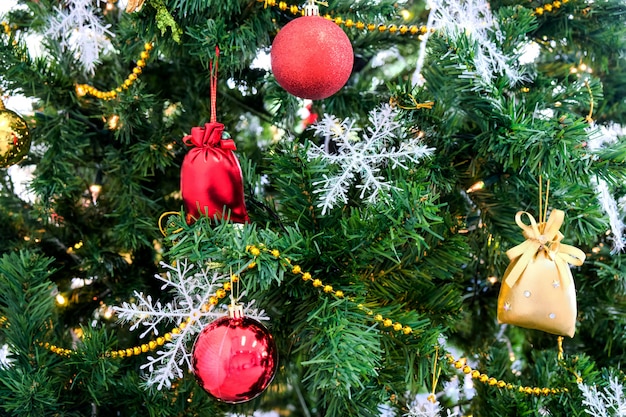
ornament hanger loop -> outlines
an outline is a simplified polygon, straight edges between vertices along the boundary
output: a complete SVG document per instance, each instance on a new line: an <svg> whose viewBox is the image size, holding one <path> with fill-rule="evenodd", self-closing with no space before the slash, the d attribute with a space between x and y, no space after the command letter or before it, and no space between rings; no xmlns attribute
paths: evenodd
<svg viewBox="0 0 626 417"><path fill-rule="evenodd" d="M164 212L160 217L158 223L159 229L165 238L167 235L164 225L163 227L163 220L166 216L171 215L178 215L181 213L172 211L167 211L169 212ZM176 230L175 229L174 233L178 233L184 229L180 228Z"/></svg>
<svg viewBox="0 0 626 417"><path fill-rule="evenodd" d="M409 99L412 103L412 106L405 106L401 104L399 98L394 96L390 98L389 103L392 107L398 107L402 109L411 110L416 110L424 108L425 109L432 109L435 103L432 101L428 101L423 103L419 103L412 94L408 94Z"/></svg>
<svg viewBox="0 0 626 417"><path fill-rule="evenodd" d="M427 400L434 404L437 402L436 397L436 388L441 372L441 368L437 366L439 359L439 346L435 346L435 354L433 359L432 380L432 392L428 395Z"/></svg>
<svg viewBox="0 0 626 417"><path fill-rule="evenodd" d="M326 2L315 0L308 0L308 1L304 8L304 15L307 16L319 16L319 6L316 4L320 4L326 7L328 7L328 3Z"/></svg>
<svg viewBox="0 0 626 417"><path fill-rule="evenodd" d="M214 61L209 63L210 78L211 98L211 116L210 123L216 123L217 121L216 109L217 103L217 92L218 70L218 63L219 55L220 51L218 46L216 46L215 51L215 57Z"/></svg>
<svg viewBox="0 0 626 417"><path fill-rule="evenodd" d="M584 83L590 97L590 107L588 115L584 118L591 126L594 122L593 118L594 106L594 99L593 92L592 90L588 79L585 79Z"/></svg>
<svg viewBox="0 0 626 417"><path fill-rule="evenodd" d="M231 296L230 294L231 302L231 306L235 306L236 303L237 305L239 300L240 294L240 279L239 275L233 274L231 268L230 274L230 278Z"/></svg>
<svg viewBox="0 0 626 417"><path fill-rule="evenodd" d="M233 274L231 268L230 275L230 296L231 302L229 306L228 305L229 317L232 319L240 319L244 317L243 306L239 301L240 293L240 283L241 279L239 275Z"/></svg>
<svg viewBox="0 0 626 417"><path fill-rule="evenodd" d="M539 178L539 223L541 224L545 223L547 218L548 204L550 184L550 180L548 178L546 185L545 204L543 198L542 186L543 182L542 175L540 175ZM541 208L543 203L546 207Z"/></svg>

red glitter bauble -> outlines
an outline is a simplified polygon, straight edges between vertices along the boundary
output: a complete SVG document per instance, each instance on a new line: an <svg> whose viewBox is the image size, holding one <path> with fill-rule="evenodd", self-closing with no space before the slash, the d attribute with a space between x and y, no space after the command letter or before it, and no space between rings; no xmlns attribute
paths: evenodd
<svg viewBox="0 0 626 417"><path fill-rule="evenodd" d="M246 317L223 317L206 326L197 338L193 350L193 367L196 378L203 389L215 398L221 401L234 404L244 402L253 399L262 393L274 377L277 365L277 352L273 338L266 328L256 320Z"/></svg>
<svg viewBox="0 0 626 417"><path fill-rule="evenodd" d="M271 64L273 73L277 81L285 90L294 95L301 98L316 100L327 98L341 89L346 83L352 71L354 58L352 46L346 34L338 25L320 16L302 16L291 21L281 29L272 44L271 53Z"/></svg>

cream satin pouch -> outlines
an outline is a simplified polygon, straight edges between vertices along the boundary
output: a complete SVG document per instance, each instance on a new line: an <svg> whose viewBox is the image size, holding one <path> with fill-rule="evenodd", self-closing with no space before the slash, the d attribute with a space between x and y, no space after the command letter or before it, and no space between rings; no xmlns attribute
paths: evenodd
<svg viewBox="0 0 626 417"><path fill-rule="evenodd" d="M522 229L526 241L506 252L511 262L504 274L498 300L497 318L500 323L505 323L531 329L535 329L558 335L574 336L577 312L575 287L569 264L579 266L584 262L585 254L578 248L560 243L563 236L559 231L564 219L564 211L554 209L545 223L537 223L531 214L519 211L516 216L516 222ZM521 219L526 215L530 221L530 225L525 224Z"/></svg>

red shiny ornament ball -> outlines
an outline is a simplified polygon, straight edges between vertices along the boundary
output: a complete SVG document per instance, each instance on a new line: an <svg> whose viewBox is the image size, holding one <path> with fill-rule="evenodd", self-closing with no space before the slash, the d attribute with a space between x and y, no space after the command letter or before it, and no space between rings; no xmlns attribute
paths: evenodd
<svg viewBox="0 0 626 417"><path fill-rule="evenodd" d="M352 71L354 58L352 46L347 36L341 28L333 22L319 16L304 16L294 19L281 29L273 42L271 49L271 64L273 73L277 81L285 90L294 95L301 98L316 100L327 98L341 89L346 83Z"/></svg>
<svg viewBox="0 0 626 417"><path fill-rule="evenodd" d="M256 320L246 317L233 318L229 317L224 317L216 320L204 328L196 340L193 350L193 367L196 378L203 389L216 399L228 403L236 404L250 400L261 394L266 388L274 377L277 365L277 352L273 338L266 328Z"/></svg>

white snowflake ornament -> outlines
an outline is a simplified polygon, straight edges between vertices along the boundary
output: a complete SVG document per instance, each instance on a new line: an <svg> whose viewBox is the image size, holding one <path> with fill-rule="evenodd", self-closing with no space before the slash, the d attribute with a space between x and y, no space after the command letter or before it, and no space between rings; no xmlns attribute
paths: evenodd
<svg viewBox="0 0 626 417"><path fill-rule="evenodd" d="M608 386L602 389L598 389L595 385L591 386L581 383L577 385L584 397L583 404L586 413L594 417L626 417L626 389L617 376L611 376L609 380Z"/></svg>
<svg viewBox="0 0 626 417"><path fill-rule="evenodd" d="M626 241L624 235L624 230L626 226L623 221L623 212L619 209L617 201L610 191L608 183L603 178L591 177L592 182L595 186L599 201L604 211L609 218L613 242L612 253L622 252L626 247ZM591 124L588 129L589 140L586 145L591 152L596 152L600 150L604 147L609 147L618 142L619 138L625 135L623 127L618 125L613 124L606 126Z"/></svg>
<svg viewBox="0 0 626 417"><path fill-rule="evenodd" d="M211 262L196 265L184 259L172 264L160 263L166 270L165 274L158 274L154 277L163 282L162 290L170 289L174 295L173 300L164 304L143 293L135 292L136 301L130 303L124 302L121 307L113 307L120 321L133 323L130 329L135 330L141 326L144 330L140 335L141 339L147 336L159 336L159 328L165 325L176 327L179 331L169 333L165 343L156 352L155 356L149 355L145 364L140 367L148 371L147 386L155 386L160 390L164 387L170 388L174 379L183 377L185 371L192 370L192 342L208 323L227 314L224 310L216 310L210 299L217 296L218 291L224 291L222 283L229 280L230 274L220 273ZM251 308L253 302L244 307L245 316L259 320L268 320L264 313Z"/></svg>
<svg viewBox="0 0 626 417"><path fill-rule="evenodd" d="M485 0L431 0L433 27L455 41L462 37L466 37L475 41L474 60L475 71L487 85L491 84L494 74L506 75L509 79L511 86L528 78L516 66L512 57L505 55L493 39L501 41L504 36L498 26L497 21L492 14L489 2Z"/></svg>
<svg viewBox="0 0 626 417"><path fill-rule="evenodd" d="M323 174L323 179L312 183L318 188L313 192L320 195L320 200L317 206L322 208L322 215L340 203L348 203L348 192L351 186L360 180L356 187L361 190L359 197L370 203L376 202L379 197L387 195L388 191L394 187L390 180L381 175L381 169L387 165L408 169L407 162L417 163L422 159L432 154L433 149L427 147L417 138L404 139L402 126L397 120L399 111L387 103L369 112L369 125L359 138L360 130L355 127L355 121L347 118L340 122L335 116L325 114L321 121L312 126L315 135L324 138L326 146L312 145L308 152L308 160L319 158L329 165L338 166L338 172L332 175ZM338 148L336 153L329 153L328 145L332 140Z"/></svg>
<svg viewBox="0 0 626 417"><path fill-rule="evenodd" d="M14 359L11 357L12 353L10 349L8 344L4 344L0 349L0 369L4 369L11 368L13 365Z"/></svg>
<svg viewBox="0 0 626 417"><path fill-rule="evenodd" d="M100 4L100 0L95 0L95 7L93 0L64 0L65 7L55 7L56 15L52 15L48 23L47 30L43 36L61 37L61 47L65 50L73 51L76 58L81 65L84 72L93 75L96 66L100 61L100 55L104 50L111 49L109 38L115 36L109 29L110 25L103 24L95 9Z"/></svg>
<svg viewBox="0 0 626 417"><path fill-rule="evenodd" d="M405 417L460 417L459 413L447 410L445 416L442 412L442 408L439 402L435 398L434 394L425 395L424 393L416 396L415 400L410 404L409 412L403 415Z"/></svg>

